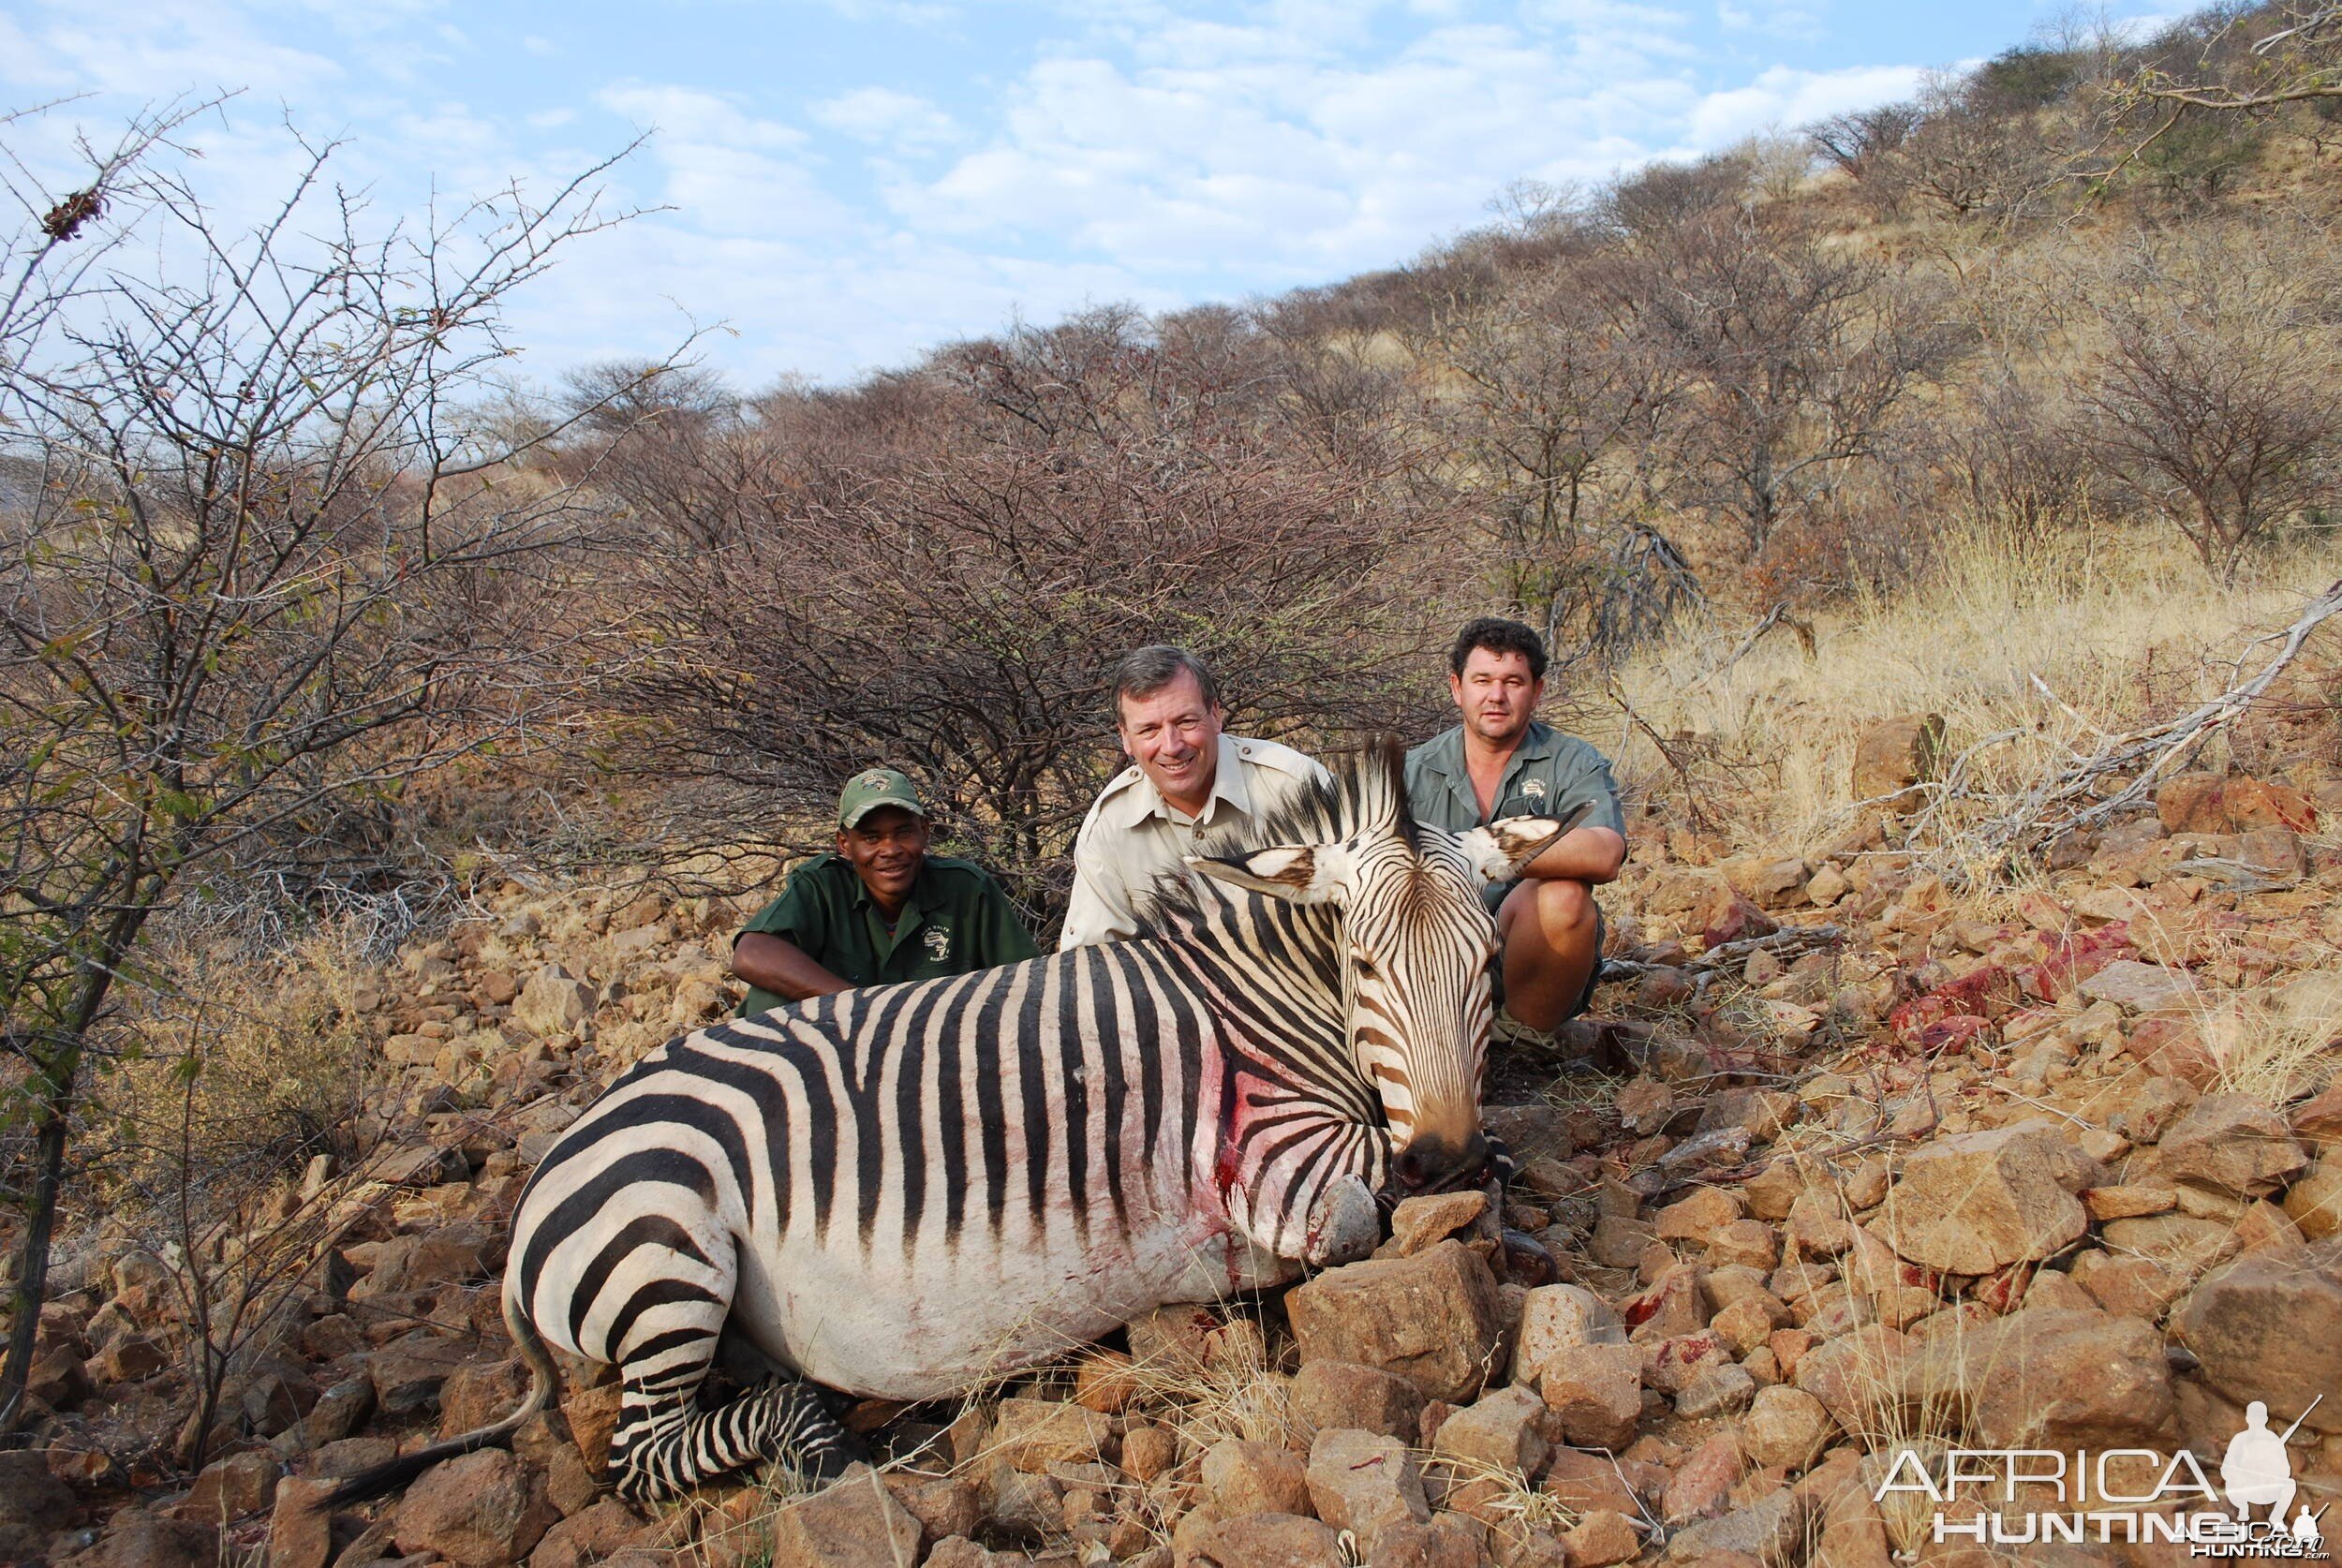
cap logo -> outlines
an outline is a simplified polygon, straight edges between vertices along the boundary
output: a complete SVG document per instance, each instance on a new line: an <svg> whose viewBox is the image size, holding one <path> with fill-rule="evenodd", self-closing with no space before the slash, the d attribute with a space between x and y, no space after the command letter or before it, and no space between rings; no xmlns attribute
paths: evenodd
<svg viewBox="0 0 2342 1568"><path fill-rule="evenodd" d="M871 771L864 775L856 781L859 786L867 789L877 789L884 787L888 782L886 776L881 771Z"/></svg>

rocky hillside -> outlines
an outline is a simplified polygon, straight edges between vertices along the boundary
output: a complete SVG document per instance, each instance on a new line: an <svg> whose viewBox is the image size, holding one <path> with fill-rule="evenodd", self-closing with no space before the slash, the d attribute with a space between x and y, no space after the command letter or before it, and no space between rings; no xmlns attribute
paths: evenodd
<svg viewBox="0 0 2342 1568"><path fill-rule="evenodd" d="M1262 1301L1164 1310L1079 1362L955 1407L855 1407L888 1461L809 1500L778 1476L708 1488L686 1505L639 1512L597 1483L617 1391L573 1367L558 1413L363 1511L327 1516L311 1505L333 1478L499 1414L525 1384L496 1310L504 1222L532 1162L600 1087L656 1042L730 1005L722 955L740 910L638 889L506 890L346 998L385 1075L349 1169L324 1162L193 1254L123 1219L83 1235L41 1320L41 1447L0 1456L0 1560L134 1568L268 1561L281 1568L624 1564L1081 1563L1594 1568L1630 1561L1866 1565L1979 1550L1933 1540L1935 1505L1908 1491L1872 1501L1901 1449L2190 1449L2212 1477L2253 1399L2269 1407L2311 1511L2342 1498L2341 855L2314 830L2342 809L2342 777L2307 763L2284 777L2180 776L2136 820L2060 846L2051 876L2021 894L1960 895L1898 848L1895 819L1875 816L1824 856L1743 855L1652 821L1613 898L1613 978L1559 1060L1502 1062L1490 1119L1523 1165L1500 1210L1476 1192L1409 1201L1380 1255ZM237 1290L245 1301L200 1475L175 1472L204 1359ZM2162 1561L2186 1550L2115 1541L1999 1548L2013 1561ZM2047 1504L1972 1487L1940 1511L1955 1524ZM1503 1231L1536 1235L1561 1270L1541 1280Z"/></svg>

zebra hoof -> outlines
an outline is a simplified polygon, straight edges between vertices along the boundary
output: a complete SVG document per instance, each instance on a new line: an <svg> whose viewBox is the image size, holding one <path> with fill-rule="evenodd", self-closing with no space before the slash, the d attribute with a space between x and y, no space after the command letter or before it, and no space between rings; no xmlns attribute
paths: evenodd
<svg viewBox="0 0 2342 1568"><path fill-rule="evenodd" d="M1356 1176L1345 1176L1329 1186L1311 1218L1305 1259L1313 1267L1334 1267L1369 1258L1382 1239L1382 1214L1371 1190Z"/></svg>

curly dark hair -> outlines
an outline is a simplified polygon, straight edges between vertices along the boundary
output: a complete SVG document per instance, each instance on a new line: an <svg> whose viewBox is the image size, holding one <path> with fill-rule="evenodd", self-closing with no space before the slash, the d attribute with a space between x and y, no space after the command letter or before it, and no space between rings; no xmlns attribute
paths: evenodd
<svg viewBox="0 0 2342 1568"><path fill-rule="evenodd" d="M1449 659L1450 673L1460 676L1471 652L1479 647L1499 655L1517 654L1526 659L1533 680L1542 680L1548 666L1548 655L1542 640L1533 629L1519 621L1490 616L1473 619L1460 629L1451 648Z"/></svg>

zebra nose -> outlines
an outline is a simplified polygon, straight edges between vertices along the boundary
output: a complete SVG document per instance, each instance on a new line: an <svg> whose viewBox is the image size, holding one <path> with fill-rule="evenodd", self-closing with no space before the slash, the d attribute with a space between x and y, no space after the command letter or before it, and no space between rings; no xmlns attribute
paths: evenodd
<svg viewBox="0 0 2342 1568"><path fill-rule="evenodd" d="M1396 1155L1391 1170L1396 1183L1407 1192L1426 1192L1462 1181L1477 1181L1490 1161L1490 1147L1484 1135L1476 1130L1459 1146L1434 1137L1417 1137Z"/></svg>

